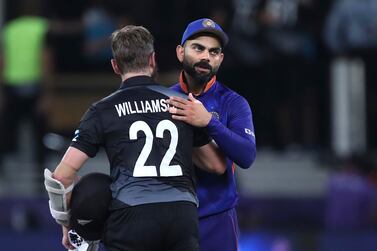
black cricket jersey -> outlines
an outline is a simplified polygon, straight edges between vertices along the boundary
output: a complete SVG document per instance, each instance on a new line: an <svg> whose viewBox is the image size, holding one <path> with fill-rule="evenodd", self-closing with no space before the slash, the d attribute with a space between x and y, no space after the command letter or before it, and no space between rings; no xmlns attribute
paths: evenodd
<svg viewBox="0 0 377 251"><path fill-rule="evenodd" d="M104 147L110 163L110 170L113 181L111 187L113 198L121 201L120 205L131 206L150 203L181 201L189 201L198 205L194 184L194 171L192 161L192 146L199 146L209 143L209 138L204 133L183 122L173 120L168 110L169 106L165 101L170 95L183 96L181 94L157 84L149 76L136 76L128 79L122 83L120 89L91 106L82 118L70 145L84 152L91 157L95 156L100 147Z"/></svg>

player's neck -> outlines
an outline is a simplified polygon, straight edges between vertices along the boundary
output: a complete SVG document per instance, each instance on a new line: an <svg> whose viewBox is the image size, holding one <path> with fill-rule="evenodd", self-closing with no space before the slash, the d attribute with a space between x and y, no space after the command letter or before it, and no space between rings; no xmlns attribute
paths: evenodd
<svg viewBox="0 0 377 251"><path fill-rule="evenodd" d="M148 71L143 71L139 72L130 72L122 75L122 82L123 82L130 78L140 76L147 76L151 77L152 75L152 73Z"/></svg>
<svg viewBox="0 0 377 251"><path fill-rule="evenodd" d="M188 91L190 93L192 93L197 96L198 95L200 95L204 90L207 83L203 83L191 77L189 74L185 73L184 74L184 80L187 85Z"/></svg>

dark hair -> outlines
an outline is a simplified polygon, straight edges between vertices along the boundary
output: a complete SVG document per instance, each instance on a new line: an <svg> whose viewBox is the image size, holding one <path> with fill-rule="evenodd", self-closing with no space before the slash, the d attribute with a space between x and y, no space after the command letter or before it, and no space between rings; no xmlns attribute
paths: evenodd
<svg viewBox="0 0 377 251"><path fill-rule="evenodd" d="M151 33L145 28L141 26L128 25L112 33L111 39L111 43L113 56L123 74L130 72L139 72L145 69L149 66L149 57L154 51L154 39Z"/></svg>

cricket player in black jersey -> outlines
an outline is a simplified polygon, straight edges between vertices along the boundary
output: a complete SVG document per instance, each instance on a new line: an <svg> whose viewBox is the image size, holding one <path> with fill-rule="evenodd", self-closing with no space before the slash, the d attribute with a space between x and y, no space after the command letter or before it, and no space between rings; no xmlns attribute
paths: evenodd
<svg viewBox="0 0 377 251"><path fill-rule="evenodd" d="M63 244L66 248L74 249L67 237L69 225L69 208L70 194L77 172L89 157L94 157L101 146L105 150L110 163L111 189L112 198L109 208L110 215L107 219L102 237L106 250L113 251L127 250L144 251L169 250L190 251L199 250L198 237L198 218L197 211L198 201L195 191L193 161L208 171L217 172L225 169L225 160L207 135L184 122L173 120L169 112L169 106L166 101L172 95L183 95L155 83L153 79L156 67L153 37L148 30L141 26L127 26L112 33L112 44L113 58L111 62L114 72L123 79L120 88L109 96L91 105L83 117L70 146L59 164L53 173L45 170L45 183L50 199L50 210L52 215L63 227ZM81 225L90 223L91 219L79 219ZM202 103L192 101L192 105L202 107Z"/></svg>

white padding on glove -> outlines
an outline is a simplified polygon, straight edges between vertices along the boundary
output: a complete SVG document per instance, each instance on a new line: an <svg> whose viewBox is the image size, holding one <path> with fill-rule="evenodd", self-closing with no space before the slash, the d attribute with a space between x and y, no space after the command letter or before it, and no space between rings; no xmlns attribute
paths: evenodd
<svg viewBox="0 0 377 251"><path fill-rule="evenodd" d="M57 180L52 177L52 173L49 169L45 169L44 173L45 183L45 187L48 193L49 199L49 204L50 212L52 216L59 224L67 226L69 222L69 208L68 210L66 195L72 191L74 184L73 184L66 188L64 186L61 182Z"/></svg>

